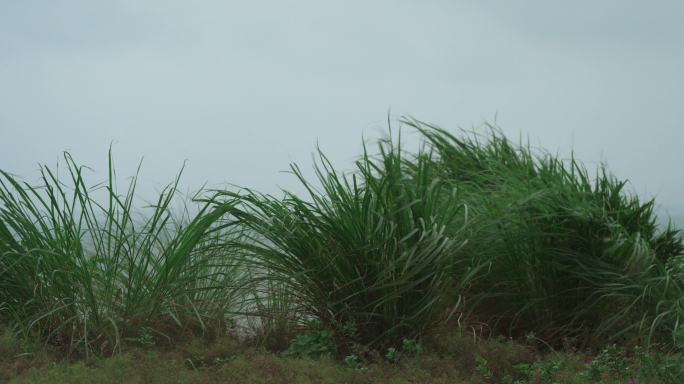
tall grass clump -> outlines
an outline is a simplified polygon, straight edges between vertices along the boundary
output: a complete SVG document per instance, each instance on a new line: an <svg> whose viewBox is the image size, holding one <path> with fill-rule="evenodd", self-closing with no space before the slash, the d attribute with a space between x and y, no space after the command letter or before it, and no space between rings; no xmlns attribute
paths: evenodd
<svg viewBox="0 0 684 384"><path fill-rule="evenodd" d="M468 293L473 317L485 322L497 333L520 335L532 333L553 343L573 339L582 344L619 340L639 343L670 342L684 318L684 297L681 265L684 249L679 231L669 226L661 230L656 224L653 200L643 202L625 189L628 182L616 179L601 165L593 178L584 166L573 158L568 160L526 146L513 144L494 127L485 135L470 134L456 135L437 127L407 118L405 123L419 130L435 154L431 160L441 178L450 180L460 191L461 203L469 206L471 219L465 233L469 241L463 253L474 265L488 264Z"/></svg>
<svg viewBox="0 0 684 384"><path fill-rule="evenodd" d="M110 152L108 181L90 188L85 179L84 171L67 152L65 156L66 178L61 180L53 169L42 165L40 184L31 185L4 171L0 172L0 319L19 330L71 351L117 351L123 338L138 338L141 329L164 340L174 330L192 328L205 330L222 322L226 311L235 301L239 273L234 259L224 246L227 233L215 223L227 210L227 206L199 206L197 212L180 219L173 215L173 203L176 199L178 179L162 190L156 201L140 212L133 210L138 175L132 178L124 194L117 193L115 173Z"/></svg>
<svg viewBox="0 0 684 384"><path fill-rule="evenodd" d="M236 202L229 209L234 225L244 226L249 234L239 245L253 265L262 271L262 279L276 281L294 294L305 318L318 321L322 326L332 331L339 347L355 343L376 347L399 344L402 339L419 336L446 315L447 310L457 304L451 293L467 280L467 273L459 265L457 256L464 243L457 231L446 231L465 214L464 207L455 203L457 192L450 183L445 183L433 172L434 168L420 156L416 157L412 177L405 170L402 148L390 140L379 143L379 156L370 156L364 147L364 155L355 164L355 171L349 174L338 173L320 150L315 167L316 182L307 181L296 164L290 168L309 193L304 197L285 191L282 199L248 190L225 195Z"/></svg>

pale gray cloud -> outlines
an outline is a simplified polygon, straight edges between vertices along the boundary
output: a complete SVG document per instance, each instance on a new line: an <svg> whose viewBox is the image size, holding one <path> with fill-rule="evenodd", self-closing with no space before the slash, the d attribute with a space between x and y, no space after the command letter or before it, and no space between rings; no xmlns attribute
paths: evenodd
<svg viewBox="0 0 684 384"><path fill-rule="evenodd" d="M229 182L273 192L277 185L293 187L293 177L280 173L290 160L307 164L316 142L344 169L359 154L362 133L369 139L382 133L387 109L398 115L406 113L449 127L470 127L497 116L499 125L512 137L529 137L533 144L566 154L573 148L579 157L591 164L605 159L618 176L631 179L634 190L644 196L654 196L672 211L682 211L684 129L679 115L684 101L684 27L680 21L684 8L681 1L382 1L202 1L54 1L12 0L0 2L0 168L32 178L38 162L55 163L63 150L71 150L80 161L94 167L96 180L104 177L107 148L112 141L120 174L131 174L144 155L143 183L155 186L169 181L185 159L189 159L184 185L195 187Z"/></svg>

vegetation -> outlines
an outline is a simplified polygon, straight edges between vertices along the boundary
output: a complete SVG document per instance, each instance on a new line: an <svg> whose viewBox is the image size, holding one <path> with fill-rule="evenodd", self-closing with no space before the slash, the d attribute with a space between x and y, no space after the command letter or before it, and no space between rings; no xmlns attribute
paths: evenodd
<svg viewBox="0 0 684 384"><path fill-rule="evenodd" d="M83 169L67 153L65 157L69 184L65 184L49 167L41 167L42 185L32 186L5 172L0 173L0 304L2 320L26 335L33 335L50 344L63 346L69 353L76 351L88 354L93 348L99 353L118 351L123 338L137 336L142 328L161 334L170 326L206 328L220 326L235 296L238 277L236 260L224 245L224 233L214 224L228 208L204 206L185 223L172 217L171 207L176 191L177 180L161 192L157 201L149 207L147 215L136 215L132 208L137 177L132 179L124 196L118 194L110 155L109 180L104 186L89 188L84 181ZM102 204L90 195L103 191L106 204Z"/></svg>
<svg viewBox="0 0 684 384"><path fill-rule="evenodd" d="M150 348L128 345L124 352L108 358L92 358L75 362L61 361L46 350L14 359L0 359L0 381L16 383L207 383L216 382L239 383L390 383L547 384L554 383L597 384L658 383L679 384L684 373L684 356L659 354L636 349L626 349L610 346L594 353L558 352L539 355L534 346L499 338L485 340L457 333L441 334L439 339L426 341L425 350L417 354L404 352L396 359L359 360L357 366L338 362L328 356L318 358L296 357L256 350L247 343L241 343L232 338L219 338L209 343L199 338L183 343L176 343L173 348Z"/></svg>
<svg viewBox="0 0 684 384"><path fill-rule="evenodd" d="M250 261L263 269L266 279L275 279L285 284L288 290L296 292L304 317L314 318L333 331L341 346L355 342L371 347L395 344L406 338L413 338L426 331L442 317L454 291L460 291L473 271L462 267L457 256L464 242L457 232L447 230L458 216L463 214L463 207L446 198L456 194L455 187L434 177L434 169L420 156L414 160L411 178L405 168L402 152L390 143L381 143L379 157L373 160L366 152L356 164L357 172L350 176L338 174L321 152L316 172L321 191L305 180L296 165L292 170L309 192L307 199L288 193L281 199L247 190L242 193L226 193L228 211L234 218L230 224L249 229L239 246Z"/></svg>
<svg viewBox="0 0 684 384"><path fill-rule="evenodd" d="M545 152L536 153L528 147L514 145L494 129L486 136L455 136L442 129L407 119L408 124L421 131L437 154L432 160L439 171L459 187L460 203L469 206L472 219L467 226L468 252L464 253L471 264L488 266L469 293L475 315L486 323L494 334L506 334L520 337L532 331L548 342L560 345L564 338L573 338L583 346L619 340L632 343L671 342L684 316L684 300L681 265L684 249L678 230L668 227L662 233L657 230L653 199L642 204L638 197L625 193L626 183L610 175L605 167L600 166L593 180L585 168L573 158L566 161Z"/></svg>
<svg viewBox="0 0 684 384"><path fill-rule="evenodd" d="M680 382L684 339L684 245L678 229L657 227L653 200L642 202L602 165L593 176L580 162L512 143L492 126L487 134L455 134L410 118L402 122L418 131L425 140L419 151L405 151L398 136L379 141L377 154L365 147L352 172L339 172L319 149L313 181L307 180L296 164L290 170L308 192L304 197L285 191L280 198L248 189L200 192L177 211L177 179L160 192L158 199L141 211L135 210L137 174L120 194L110 156L108 181L90 186L81 167L66 153L66 181L49 167L42 167L40 184L34 186L0 170L0 322L4 327L0 348L0 372L24 372L28 366L39 368L21 379L79 382L79 374L115 378L123 374L177 378L180 382L266 380L253 372L255 365L267 373L274 366L273 380L324 381L305 372L313 367L335 378L332 382L421 382L607 382ZM240 347L211 357L201 353L185 354L188 343L204 340L208 351L227 339ZM84 360L82 365L42 364L44 354ZM148 367L154 359L167 359L183 363ZM459 361L451 371L435 368L455 360Z"/></svg>

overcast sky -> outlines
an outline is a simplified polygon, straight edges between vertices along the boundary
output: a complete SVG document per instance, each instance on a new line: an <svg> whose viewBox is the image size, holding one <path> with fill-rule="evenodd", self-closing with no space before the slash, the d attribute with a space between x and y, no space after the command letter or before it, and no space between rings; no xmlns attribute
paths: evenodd
<svg viewBox="0 0 684 384"><path fill-rule="evenodd" d="M317 142L340 168L348 168L359 153L362 136L369 140L384 133L388 109L395 116L409 114L451 129L469 128L494 119L511 138L528 137L532 144L567 156L571 149L589 166L605 160L616 175L632 180L632 189L644 197L654 197L675 214L684 214L684 22L684 1L575 0L571 1L368 1L110 1L4 0L0 2L0 168L36 180L38 163L55 164L65 149L94 169L94 182L105 178L107 150L112 142L119 175L131 175L144 155L142 182L148 188L159 187L171 180L184 161L188 160L183 185L188 189L232 183L269 192L294 187L294 177L281 173L292 160L307 167Z"/></svg>

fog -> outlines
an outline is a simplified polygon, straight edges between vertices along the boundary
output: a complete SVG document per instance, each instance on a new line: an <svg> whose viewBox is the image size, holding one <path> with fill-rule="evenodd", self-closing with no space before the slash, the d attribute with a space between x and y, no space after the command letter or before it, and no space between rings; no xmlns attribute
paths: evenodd
<svg viewBox="0 0 684 384"><path fill-rule="evenodd" d="M131 176L142 158L142 194L149 194L171 180L187 159L182 185L186 190L234 184L276 194L279 188L297 189L295 178L283 172L293 161L308 169L317 143L340 169L350 168L361 149L362 139L370 141L386 133L386 120L406 114L452 129L477 127L486 121L495 121L510 138L529 140L531 144L568 157L572 151L590 167L605 161L617 176L631 180L630 189L644 198L655 197L663 209L684 223L683 126L681 114L684 109L684 2L678 1L406 1L143 1L56 1L8 0L0 3L0 168L35 182L39 163L56 164L68 149L80 163L91 166L90 180L101 181L106 177L108 148L112 147L119 176ZM415 134L406 130L405 140L418 140Z"/></svg>

